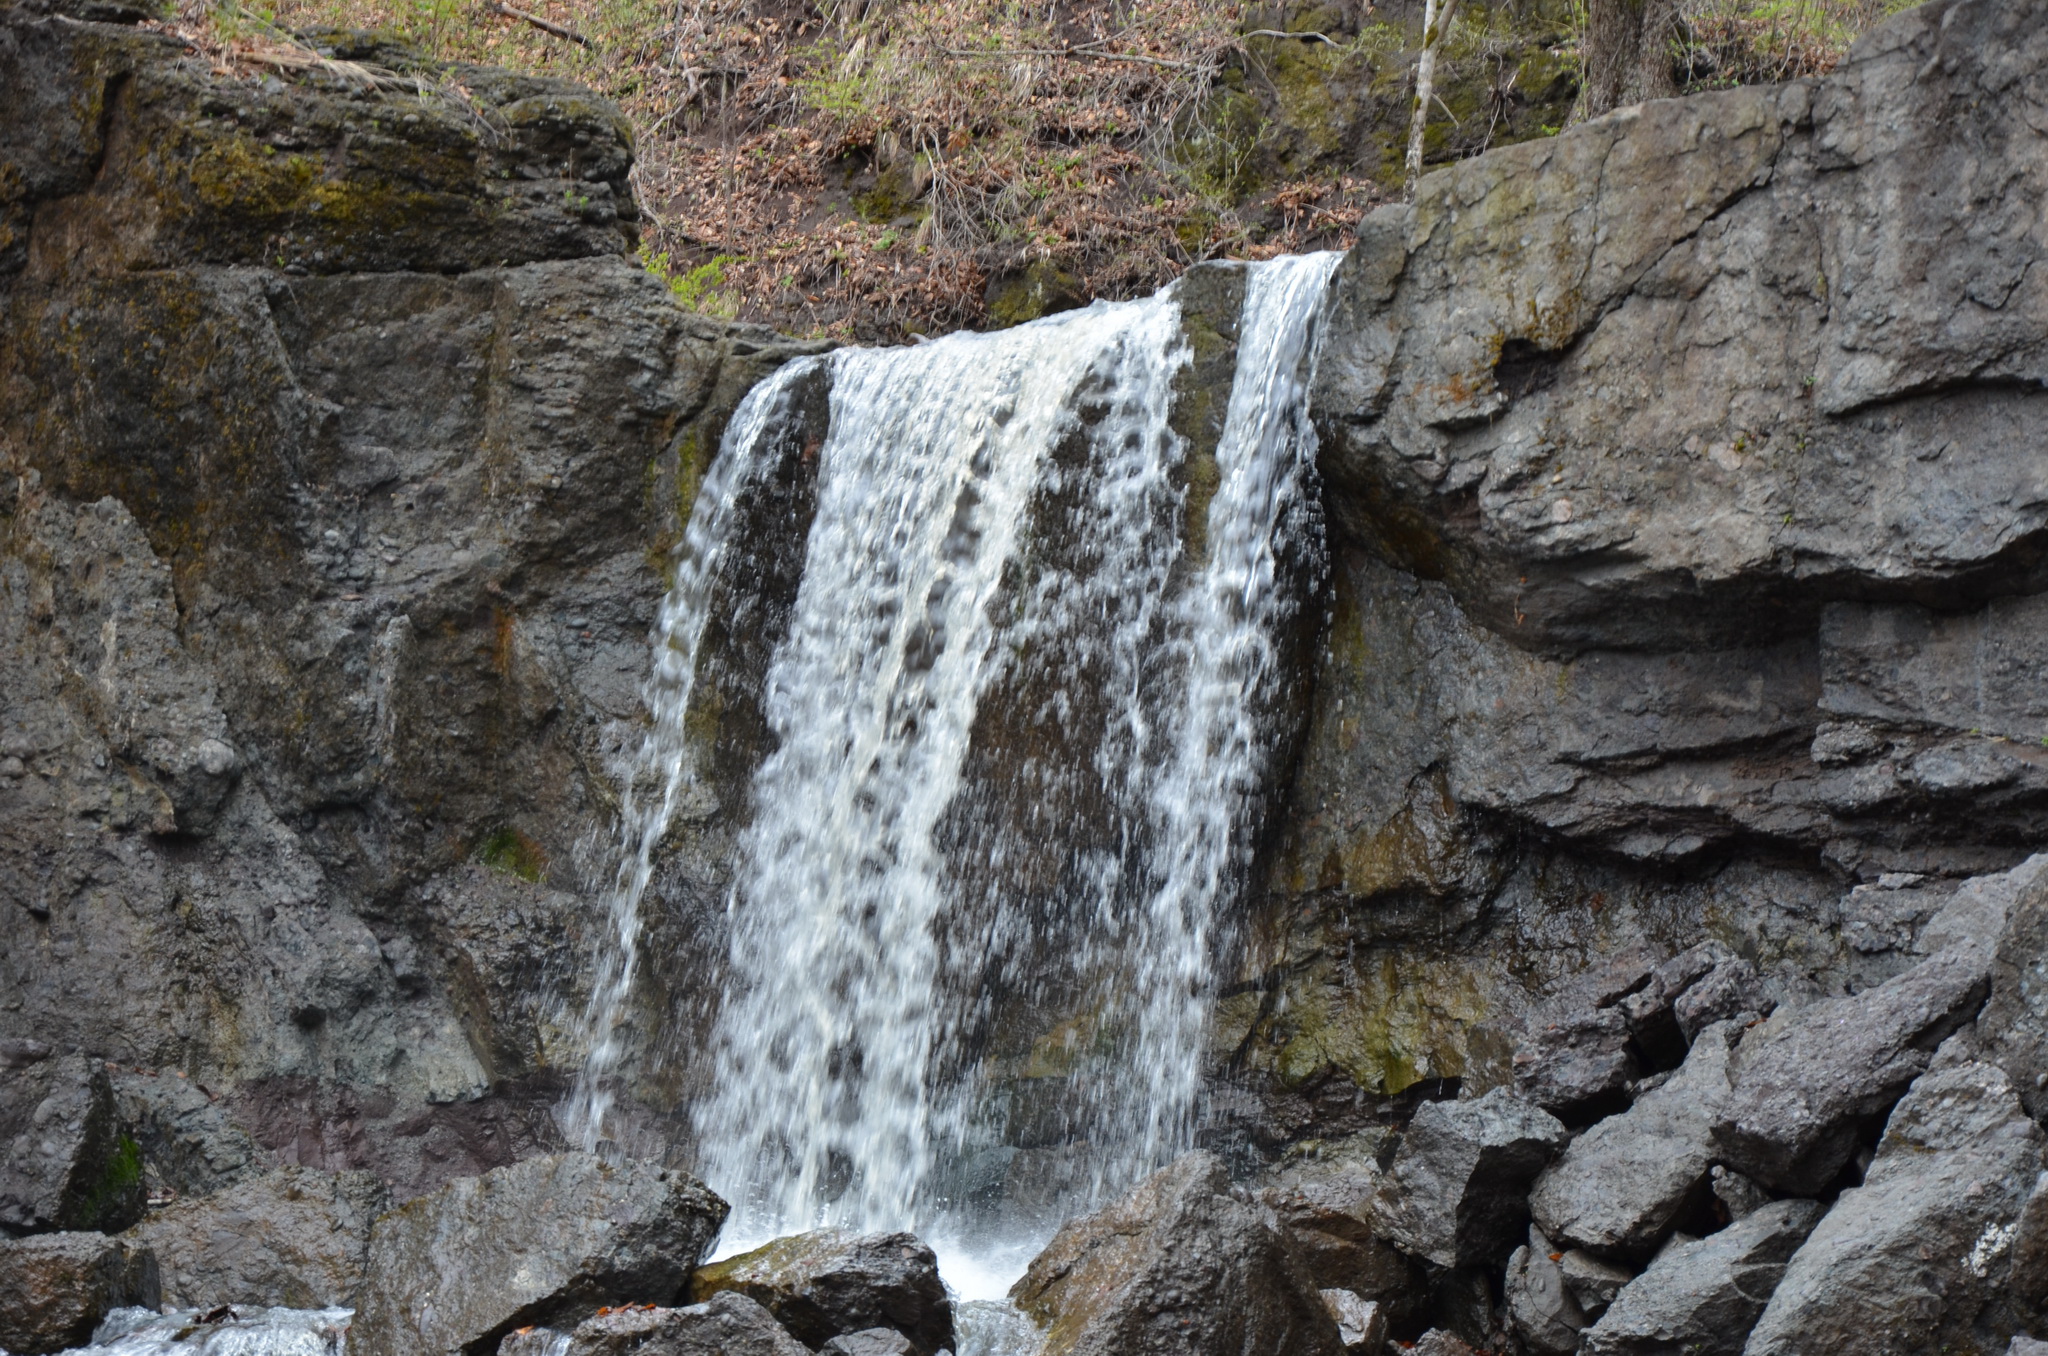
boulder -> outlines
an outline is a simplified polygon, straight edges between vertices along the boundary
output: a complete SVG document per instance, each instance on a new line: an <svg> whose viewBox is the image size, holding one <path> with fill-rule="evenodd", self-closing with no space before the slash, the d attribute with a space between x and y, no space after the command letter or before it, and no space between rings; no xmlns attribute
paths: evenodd
<svg viewBox="0 0 2048 1356"><path fill-rule="evenodd" d="M1720 966L1734 960L1734 953L1719 941L1708 940L1687 949L1656 966L1644 987L1622 999L1619 1006L1639 1047L1665 1062L1675 1062L1691 1037L1682 1030L1674 1012L1676 1004L1689 988Z"/></svg>
<svg viewBox="0 0 2048 1356"><path fill-rule="evenodd" d="M0 1065L0 1194L0 1231L74 1230L117 1231L138 1220L145 1209L140 1148L120 1127L111 1085L103 1064L82 1055L56 1056L37 1043L21 1041Z"/></svg>
<svg viewBox="0 0 2048 1356"><path fill-rule="evenodd" d="M1893 1112L1862 1186L1847 1190L1798 1251L1750 1339L1747 1356L1797 1356L1824 1351L1842 1356L1975 1349L1986 1329L2013 1326L2001 1310L2036 1279L2015 1275L2023 1217L2044 1166L2044 1136L2028 1118L2003 1070L1980 1061L1947 1060L1919 1079Z"/></svg>
<svg viewBox="0 0 2048 1356"><path fill-rule="evenodd" d="M815 1349L836 1336L887 1326L905 1334L918 1356L927 1356L954 1345L953 1311L932 1250L910 1233L870 1234L824 1230L776 1240L763 1247L698 1269L692 1283L692 1296L702 1302L723 1291L739 1291L761 1305L802 1342Z"/></svg>
<svg viewBox="0 0 2048 1356"><path fill-rule="evenodd" d="M716 1295L704 1303L678 1308L647 1306L619 1309L586 1319L566 1339L545 1329L533 1329L544 1338L527 1356L805 1356L809 1349L789 1334L764 1308L741 1293L729 1291ZM499 1348L500 1356L517 1356L510 1337Z"/></svg>
<svg viewBox="0 0 2048 1356"><path fill-rule="evenodd" d="M1564 1252L1558 1263L1567 1289L1589 1322L1597 1320L1612 1303L1619 1290L1634 1278L1634 1272L1579 1248Z"/></svg>
<svg viewBox="0 0 2048 1356"><path fill-rule="evenodd" d="M1589 1322L1575 1297L1560 1265L1562 1256L1553 1252L1550 1241L1532 1226L1529 1243L1515 1251L1509 1261L1504 1283L1504 1298L1510 1325L1532 1351L1548 1356L1568 1356L1577 1350L1580 1333Z"/></svg>
<svg viewBox="0 0 2048 1356"><path fill-rule="evenodd" d="M1152 1356L1212 1350L1251 1356L1339 1356L1342 1338L1300 1251L1268 1212L1233 1195L1221 1164L1212 1154L1192 1154L1152 1175L1123 1199L1063 1226L1010 1292L1013 1302L1045 1330L1044 1356Z"/></svg>
<svg viewBox="0 0 2048 1356"><path fill-rule="evenodd" d="M909 1356L914 1350L908 1338L893 1328L879 1327L836 1336L819 1348L823 1356Z"/></svg>
<svg viewBox="0 0 2048 1356"><path fill-rule="evenodd" d="M1321 1293L1332 1317L1336 1320L1346 1356L1379 1356L1386 1346L1387 1322L1385 1306L1377 1302L1365 1300L1353 1291L1339 1288L1326 1288Z"/></svg>
<svg viewBox="0 0 2048 1356"><path fill-rule="evenodd" d="M1430 1329L1408 1350L1411 1356L1476 1356L1473 1348L1467 1342L1450 1332L1438 1329Z"/></svg>
<svg viewBox="0 0 2048 1356"><path fill-rule="evenodd" d="M1712 1130L1716 1157L1770 1188L1814 1196L1826 1190L1857 1150L1860 1137L1882 1117L1930 1062L1935 1046L1974 1016L1988 989L1988 959L1977 949L1957 948L1942 953L1866 992L1780 1013L1745 1038L1732 1068L1734 1084Z"/></svg>
<svg viewBox="0 0 2048 1356"><path fill-rule="evenodd" d="M1661 1252L1644 1273L1620 1289L1603 1315L1583 1334L1580 1356L1658 1356L1679 1351L1704 1356L1740 1356L1747 1336L1783 1274L1786 1263L1819 1218L1823 1207L1812 1201L1777 1202L1704 1239L1679 1242Z"/></svg>
<svg viewBox="0 0 2048 1356"><path fill-rule="evenodd" d="M688 1175L633 1161L611 1166L586 1153L536 1157L416 1198L377 1220L371 1233L361 1302L352 1331L352 1346L384 1356L442 1356L447 1352L491 1353L505 1334L528 1324L563 1327L606 1305L668 1303L677 1299L728 1213L724 1202Z"/></svg>
<svg viewBox="0 0 2048 1356"><path fill-rule="evenodd" d="M1724 961L1685 989L1672 1003L1673 1016L1686 1041L1691 1044L1708 1025L1747 1013L1768 1014L1775 1008L1775 1001L1754 966L1740 957Z"/></svg>
<svg viewBox="0 0 2048 1356"><path fill-rule="evenodd" d="M153 1198L209 1195L248 1177L261 1175L276 1160L230 1117L227 1103L210 1097L192 1080L172 1073L129 1070L110 1075L120 1124L132 1132L141 1147L145 1186Z"/></svg>
<svg viewBox="0 0 2048 1356"><path fill-rule="evenodd" d="M388 1189L369 1172L334 1173L285 1166L261 1177L245 1178L213 1195L172 1204L126 1232L122 1237L153 1252L159 1264L165 1303L204 1309L226 1304L311 1308L354 1305L362 1281L373 1220L388 1206Z"/></svg>
<svg viewBox="0 0 2048 1356"><path fill-rule="evenodd" d="M1772 1198L1766 1190L1747 1177L1723 1165L1716 1164L1711 1172L1711 1190L1730 1219L1740 1219L1770 1203Z"/></svg>
<svg viewBox="0 0 2048 1356"><path fill-rule="evenodd" d="M0 1241L0 1349L18 1356L37 1356L87 1344L100 1322L114 1309L134 1305L156 1308L161 1302L155 1261L148 1251L98 1233L64 1232Z"/></svg>
<svg viewBox="0 0 2048 1356"><path fill-rule="evenodd" d="M1617 1008L1605 1008L1573 1013L1539 1025L1512 1058L1516 1091L1527 1100L1561 1117L1575 1120L1613 1106L1642 1071L1633 1049L1628 1022Z"/></svg>
<svg viewBox="0 0 2048 1356"><path fill-rule="evenodd" d="M1564 1245L1637 1261L1647 1260L1687 1209L1702 1204L1710 1189L1711 1131L1729 1093L1729 1062L1741 1029L1725 1021L1703 1031L1675 1076L1639 1098L1627 1112L1599 1122L1573 1141L1558 1160L1538 1177L1529 1196L1530 1211L1544 1232Z"/></svg>
<svg viewBox="0 0 2048 1356"><path fill-rule="evenodd" d="M1268 1171L1256 1190L1259 1201L1271 1208L1295 1239L1319 1287L1355 1293L1362 1301L1381 1303L1391 1322L1413 1317L1424 1290L1414 1261L1373 1234L1371 1202L1383 1175L1376 1158L1389 1138L1385 1132L1367 1131L1330 1143L1299 1147Z"/></svg>
<svg viewBox="0 0 2048 1356"><path fill-rule="evenodd" d="M1426 1103L1417 1110L1372 1205L1378 1235L1404 1250L1444 1268L1500 1261L1513 1250L1528 1222L1528 1186L1566 1141L1566 1129L1556 1118L1499 1087L1471 1101Z"/></svg>
<svg viewBox="0 0 2048 1356"><path fill-rule="evenodd" d="M1995 945L1990 993L1977 1026L1989 1057L2006 1069L2030 1114L2038 1118L2048 1115L2048 871L2030 872L2024 888L2016 893ZM2038 856L2025 865L2029 867L2048 860Z"/></svg>

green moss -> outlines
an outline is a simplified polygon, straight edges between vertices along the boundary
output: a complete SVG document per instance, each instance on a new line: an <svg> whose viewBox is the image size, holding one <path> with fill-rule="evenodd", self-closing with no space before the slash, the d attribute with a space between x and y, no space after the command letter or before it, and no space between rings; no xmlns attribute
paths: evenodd
<svg viewBox="0 0 2048 1356"><path fill-rule="evenodd" d="M115 1150L98 1180L91 1184L78 1198L78 1227L96 1229L106 1226L121 1228L129 1222L123 1209L142 1180L143 1161L139 1142L124 1133L119 1137Z"/></svg>
<svg viewBox="0 0 2048 1356"><path fill-rule="evenodd" d="M1031 264L1020 273L999 278L992 283L985 297L988 318L992 328L1006 328L1086 304L1086 296L1081 280L1050 260L1040 260Z"/></svg>
<svg viewBox="0 0 2048 1356"><path fill-rule="evenodd" d="M478 850L477 857L486 866L538 884L548 869L548 856L541 844L517 828L508 825L500 828L485 838Z"/></svg>

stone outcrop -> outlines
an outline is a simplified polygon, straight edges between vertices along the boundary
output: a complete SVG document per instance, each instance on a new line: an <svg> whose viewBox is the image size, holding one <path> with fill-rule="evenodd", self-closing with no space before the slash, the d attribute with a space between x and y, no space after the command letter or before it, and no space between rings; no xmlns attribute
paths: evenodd
<svg viewBox="0 0 2048 1356"><path fill-rule="evenodd" d="M1565 1128L1548 1114L1499 1088L1474 1101L1426 1103L1414 1116L1372 1205L1379 1234L1402 1249L1446 1269L1502 1261L1516 1245L1528 1219L1528 1193L1531 1182L1565 1143Z"/></svg>
<svg viewBox="0 0 2048 1356"><path fill-rule="evenodd" d="M56 1057L41 1043L15 1041L0 1074L0 1231L85 1230L116 1231L139 1218L144 1207L140 1146L123 1132L108 1074L100 1064L81 1056Z"/></svg>
<svg viewBox="0 0 2048 1356"><path fill-rule="evenodd" d="M226 1304L300 1308L351 1307L356 1303L363 1279L373 1220L389 1205L387 1188L371 1174L284 1167L260 1177L246 1178L220 1191L161 1209L123 1235L124 1240L149 1250L157 1260L165 1304L208 1310Z"/></svg>
<svg viewBox="0 0 2048 1356"><path fill-rule="evenodd" d="M1234 1196L1219 1161L1198 1153L1157 1172L1125 1198L1063 1227L1011 1291L1012 1301L1045 1330L1045 1356L1157 1356L1189 1351L1226 1350L1253 1356L1339 1356L1343 1340L1309 1269L1285 1231L1261 1211Z"/></svg>
<svg viewBox="0 0 2048 1356"><path fill-rule="evenodd" d="M0 1349L22 1356L36 1356L85 1345L110 1310L131 1304L155 1308L161 1301L156 1264L149 1251L91 1232L58 1232L0 1242L0 1325Z"/></svg>
<svg viewBox="0 0 2048 1356"><path fill-rule="evenodd" d="M699 1269L691 1279L692 1298L703 1302L730 1290L761 1304L787 1330L814 1350L839 1336L885 1327L903 1333L916 1356L930 1356L954 1346L953 1308L931 1249L909 1233L863 1235L850 1232L827 1230L790 1237Z"/></svg>
<svg viewBox="0 0 2048 1356"><path fill-rule="evenodd" d="M1652 1356L1656 1353L1690 1351L1705 1356L1741 1356L1751 1331L1786 1271L1786 1265L1821 1215L1822 1207L1811 1201L1794 1200L1775 1203L1705 1239L1674 1241L1641 1275L1620 1290L1599 1321L1586 1331L1579 1349L1586 1356Z"/></svg>
<svg viewBox="0 0 2048 1356"><path fill-rule="evenodd" d="M644 1164L606 1165L588 1154L538 1157L476 1178L464 1178L382 1216L374 1224L351 1341L389 1356L438 1356L445 1352L488 1353L513 1329L535 1325L568 1326L606 1306L674 1303L726 1217L727 1205L692 1178Z"/></svg>

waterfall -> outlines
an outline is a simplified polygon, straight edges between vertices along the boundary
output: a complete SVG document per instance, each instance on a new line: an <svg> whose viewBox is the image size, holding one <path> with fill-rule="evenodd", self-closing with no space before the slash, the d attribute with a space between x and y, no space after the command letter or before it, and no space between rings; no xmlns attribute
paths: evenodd
<svg viewBox="0 0 2048 1356"><path fill-rule="evenodd" d="M1303 371L1334 254L1243 266L1234 379L1214 452L1202 453L1175 414L1195 364L1179 284L1147 300L1097 305L996 334L961 334L908 348L839 351L824 359L830 420L817 460L816 508L788 632L768 665L761 701L773 748L757 770L728 905L730 939L709 1096L693 1109L704 1177L735 1205L728 1244L824 1225L945 1231L958 1225L984 1162L1004 1163L1006 1100L988 1071L1018 1013L1059 1022L1030 1056L1060 1066L1057 1138L1074 1163L1061 1208L1084 1207L1186 1148L1192 1135L1217 933L1249 866L1256 803L1269 777L1282 636L1303 602L1284 562L1321 557ZM699 498L659 630L647 732L622 816L621 866L609 903L613 942L588 1013L593 1051L568 1115L585 1144L597 1141L656 848L691 772L682 730L712 574L737 549L729 500L756 474L798 376L786 370L747 397Z"/></svg>

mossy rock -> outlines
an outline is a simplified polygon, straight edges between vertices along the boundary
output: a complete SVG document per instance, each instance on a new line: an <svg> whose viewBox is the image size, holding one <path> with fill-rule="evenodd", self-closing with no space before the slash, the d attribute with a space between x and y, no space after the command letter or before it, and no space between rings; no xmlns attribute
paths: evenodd
<svg viewBox="0 0 2048 1356"><path fill-rule="evenodd" d="M1084 286L1079 278L1050 260L1040 260L1014 272L997 275L989 284L985 294L985 306L991 328L1006 328L1086 305L1088 301Z"/></svg>

